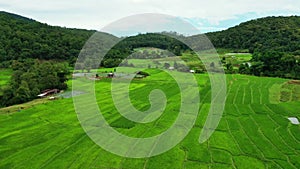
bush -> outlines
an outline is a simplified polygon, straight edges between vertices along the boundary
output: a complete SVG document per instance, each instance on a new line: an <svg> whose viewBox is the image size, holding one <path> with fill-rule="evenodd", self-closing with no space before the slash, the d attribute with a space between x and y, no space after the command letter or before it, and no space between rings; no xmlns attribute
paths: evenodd
<svg viewBox="0 0 300 169"><path fill-rule="evenodd" d="M149 76L150 76L150 74L146 72L142 71L141 71L137 73L137 75L141 75L146 77Z"/></svg>

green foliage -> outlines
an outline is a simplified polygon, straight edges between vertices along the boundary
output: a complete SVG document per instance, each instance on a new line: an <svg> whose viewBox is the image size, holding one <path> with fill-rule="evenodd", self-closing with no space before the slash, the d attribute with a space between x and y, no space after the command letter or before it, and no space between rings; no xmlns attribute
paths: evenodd
<svg viewBox="0 0 300 169"><path fill-rule="evenodd" d="M291 54L275 51L268 51L264 52L256 52L253 54L252 63L248 62L242 63L239 68L239 73L246 74L250 74L258 76L280 77L285 78L290 78L299 79L300 77L299 73L298 72L300 69L300 64L297 59L297 57Z"/></svg>
<svg viewBox="0 0 300 169"><path fill-rule="evenodd" d="M233 65L231 63L227 63L226 66L226 73L230 73L229 74L233 73Z"/></svg>
<svg viewBox="0 0 300 169"><path fill-rule="evenodd" d="M223 31L210 33L206 33L216 48L224 48L239 51L246 49L251 53L253 53L253 65L248 69L245 65L241 65L239 73L252 74L258 76L264 76L279 77L300 79L299 70L300 70L299 59L295 56L299 56L300 40L300 16L292 16L290 17L268 17L249 21Z"/></svg>
<svg viewBox="0 0 300 169"><path fill-rule="evenodd" d="M155 33L148 33L144 34L140 34L135 36L128 37L124 39L117 44L111 49L109 50L101 64L101 66L108 67L115 67L119 65L122 61L124 59L130 56L129 58L143 59L152 58L159 58L167 56L181 56L183 52L189 50L189 49L185 44L178 40L169 36L163 34ZM137 48L148 48L151 47L160 49L168 51L160 51L156 54L153 50L151 53L147 50L143 50L142 52L135 52Z"/></svg>
<svg viewBox="0 0 300 169"><path fill-rule="evenodd" d="M117 128L120 128L129 129L135 126L135 123L129 120L124 117L121 117L111 123L110 126Z"/></svg>
<svg viewBox="0 0 300 169"><path fill-rule="evenodd" d="M168 51L156 48L142 47L144 48L138 48L134 49L134 53L133 53L127 58L130 59L154 59L170 57L175 57L173 56L175 55Z"/></svg>
<svg viewBox="0 0 300 169"><path fill-rule="evenodd" d="M144 71L140 71L136 74L141 75L145 77L150 76L150 74Z"/></svg>
<svg viewBox="0 0 300 169"><path fill-rule="evenodd" d="M62 90L67 88L66 82L69 71L66 64L62 63L57 63L45 61L41 62L37 60L26 59L21 61L14 61L12 65L14 72L13 72L9 86L6 87L3 92L3 96L1 106L6 106L19 103L23 103L33 99L37 97L40 92L46 89L54 89L54 88Z"/></svg>
<svg viewBox="0 0 300 169"><path fill-rule="evenodd" d="M170 51L171 52L175 55L180 56L182 51L184 51L188 49L188 47L183 43L176 39L169 36L163 34L153 33L147 33L145 34L140 34L135 36L129 37L128 37L117 44L114 49L119 49L119 50L123 49L123 50L127 49L132 50L136 48L147 47L151 47Z"/></svg>
<svg viewBox="0 0 300 169"><path fill-rule="evenodd" d="M70 29L52 26L45 24L40 23L30 19L22 17L17 15L4 12L0 12L0 62L12 60L31 58L42 59L51 60L49 59L64 60L74 62L74 58L78 56L80 50L88 39L95 31L82 30L78 29Z"/></svg>
<svg viewBox="0 0 300 169"><path fill-rule="evenodd" d="M10 79L12 74L12 70L10 69L0 69L0 95L1 97L3 88L5 88L9 82Z"/></svg>
<svg viewBox="0 0 300 169"><path fill-rule="evenodd" d="M242 63L239 68L239 73L242 74L250 74L250 68L248 63Z"/></svg>
<svg viewBox="0 0 300 169"><path fill-rule="evenodd" d="M223 31L210 33L206 34L212 42L216 48L239 49L248 49L252 53L255 51L259 51L274 50L282 52L286 52L295 54L299 52L300 30L299 31L300 23L300 16L294 16L290 17L268 17L249 21Z"/></svg>
<svg viewBox="0 0 300 169"><path fill-rule="evenodd" d="M164 63L164 68L167 69L171 66L170 65L169 63Z"/></svg>

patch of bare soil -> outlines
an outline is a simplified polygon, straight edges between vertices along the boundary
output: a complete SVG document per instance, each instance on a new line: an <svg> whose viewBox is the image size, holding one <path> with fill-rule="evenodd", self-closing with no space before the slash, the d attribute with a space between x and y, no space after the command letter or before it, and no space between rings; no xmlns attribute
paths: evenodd
<svg viewBox="0 0 300 169"><path fill-rule="evenodd" d="M300 85L300 80L291 80L286 83L290 84L293 84Z"/></svg>

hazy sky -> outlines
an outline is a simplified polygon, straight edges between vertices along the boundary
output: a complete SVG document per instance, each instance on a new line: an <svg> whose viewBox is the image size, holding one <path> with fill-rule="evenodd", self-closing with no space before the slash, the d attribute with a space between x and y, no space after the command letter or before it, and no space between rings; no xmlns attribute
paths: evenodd
<svg viewBox="0 0 300 169"><path fill-rule="evenodd" d="M19 14L52 25L99 30L106 25L124 17L136 14L145 13L157 13L166 14L183 18L197 27L203 32L214 31L228 28L241 22L256 18L267 16L274 16L283 15L287 16L292 15L300 15L300 0L50 0L0 0L0 10Z"/></svg>

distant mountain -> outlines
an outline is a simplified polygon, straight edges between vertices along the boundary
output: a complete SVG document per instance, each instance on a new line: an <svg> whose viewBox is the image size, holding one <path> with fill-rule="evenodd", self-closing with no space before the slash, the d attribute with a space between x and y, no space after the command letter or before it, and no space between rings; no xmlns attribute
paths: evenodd
<svg viewBox="0 0 300 169"><path fill-rule="evenodd" d="M241 49L248 49L252 53L256 51L261 52L267 50L275 50L281 52L287 52L295 54L300 55L300 16L291 16L289 17L269 17L257 19L242 23L236 26L223 31L208 33L206 34L216 48ZM201 36L200 34L195 36Z"/></svg>
<svg viewBox="0 0 300 169"><path fill-rule="evenodd" d="M78 55L84 44L90 37L96 31L92 30L72 29L53 26L38 22L32 19L26 18L18 15L5 12L0 12L0 62L16 59L31 58L35 58L49 60L49 59L66 60L73 62ZM113 35L110 36L114 37Z"/></svg>

